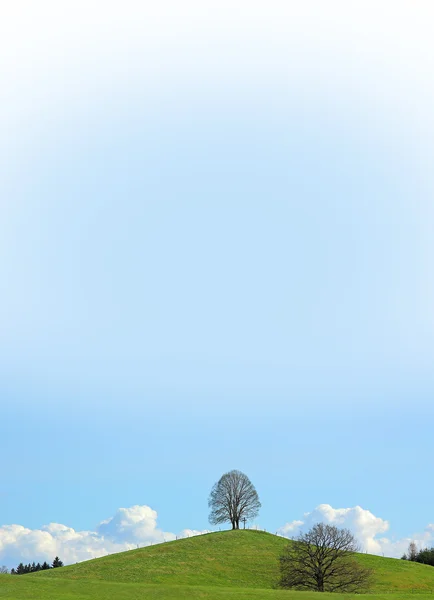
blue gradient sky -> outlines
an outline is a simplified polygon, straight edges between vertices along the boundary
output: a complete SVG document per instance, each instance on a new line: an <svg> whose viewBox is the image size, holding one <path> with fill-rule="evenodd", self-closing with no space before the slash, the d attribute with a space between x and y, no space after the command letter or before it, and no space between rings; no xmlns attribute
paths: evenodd
<svg viewBox="0 0 434 600"><path fill-rule="evenodd" d="M165 529L207 528L207 496L214 481L228 468L244 469L256 485L264 505L259 522L272 531L324 502L338 508L359 505L390 522L395 536L407 536L433 522L431 481L427 464L432 454L434 289L433 284L433 86L429 76L434 54L429 28L430 3L371 2L292 3L240 3L237 11L227 3L187 2L182 12L169 2L154 10L146 3L100 4L41 3L44 8L33 15L31 3L17 2L1 27L4 91L0 100L0 378L2 473L0 485L0 524L20 523L32 529L52 521L87 530L122 506L147 504L156 510Z"/></svg>

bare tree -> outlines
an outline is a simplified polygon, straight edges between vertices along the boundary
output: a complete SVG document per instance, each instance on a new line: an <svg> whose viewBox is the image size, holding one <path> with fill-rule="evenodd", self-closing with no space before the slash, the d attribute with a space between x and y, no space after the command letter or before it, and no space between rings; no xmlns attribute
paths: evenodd
<svg viewBox="0 0 434 600"><path fill-rule="evenodd" d="M245 519L250 520L257 516L261 504L255 488L247 476L236 469L224 474L217 483L213 486L208 503L211 510L209 518L210 523L217 524L228 522L232 523L232 529L239 529L240 520Z"/></svg>
<svg viewBox="0 0 434 600"><path fill-rule="evenodd" d="M9 572L8 568L5 566L0 566L0 574L8 574Z"/></svg>
<svg viewBox="0 0 434 600"><path fill-rule="evenodd" d="M416 543L412 540L409 544L407 554L407 560L412 561L416 561L418 556L418 551Z"/></svg>
<svg viewBox="0 0 434 600"><path fill-rule="evenodd" d="M359 592L367 589L370 583L371 571L363 567L353 556L359 550L354 537L348 529L340 529L334 526L320 523L313 526L310 530L291 542L280 557L281 579L281 587L310 590L322 592Z"/></svg>

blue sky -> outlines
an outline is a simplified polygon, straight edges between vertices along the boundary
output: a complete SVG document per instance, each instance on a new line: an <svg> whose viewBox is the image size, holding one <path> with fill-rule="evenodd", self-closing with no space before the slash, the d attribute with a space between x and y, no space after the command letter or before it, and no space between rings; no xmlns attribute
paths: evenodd
<svg viewBox="0 0 434 600"><path fill-rule="evenodd" d="M324 503L336 510L359 506L380 524L371 536L379 536L386 520L388 543L368 549L397 555L410 537L431 544L432 488L426 464L432 452L433 389L433 157L432 84L427 77L434 55L429 29L430 3L384 2L382 11L371 2L342 3L240 3L237 12L225 3L187 2L182 12L170 1L153 10L149 4L126 2L124 7L78 2L75 10L44 1L36 14L28 3L16 3L2 26L4 94L0 100L0 281L0 376L2 472L0 487L0 526L19 525L34 531L50 523L63 523L77 531L92 530L121 507L148 506L158 513L158 526L168 532L208 529L207 498L212 484L227 470L238 467L252 477L263 503L258 525L274 531L300 519ZM5 547L0 527L0 561L9 562L30 552L26 541ZM346 524L356 513L339 513ZM43 557L47 548L29 546ZM134 536L113 543L133 543Z"/></svg>

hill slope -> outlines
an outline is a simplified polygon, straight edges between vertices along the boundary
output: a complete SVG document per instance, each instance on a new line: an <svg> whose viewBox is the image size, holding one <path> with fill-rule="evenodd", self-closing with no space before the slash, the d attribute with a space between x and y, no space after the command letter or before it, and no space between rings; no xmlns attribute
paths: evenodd
<svg viewBox="0 0 434 600"><path fill-rule="evenodd" d="M117 554L49 571L44 571L25 577L46 578L60 578L64 580L97 580L111 582L181 585L270 589L276 585L279 577L278 557L288 540L263 532L238 530L213 533ZM434 567L388 558L361 554L357 557L362 563L373 569L375 574L372 592L413 590L428 591L434 590Z"/></svg>
<svg viewBox="0 0 434 600"><path fill-rule="evenodd" d="M240 531L226 531L198 536L112 555L66 567L34 574L41 577L82 578L121 582L162 583L173 585L185 585L228 586L258 588L272 588L278 580L278 557L287 540L263 532L238 530Z"/></svg>

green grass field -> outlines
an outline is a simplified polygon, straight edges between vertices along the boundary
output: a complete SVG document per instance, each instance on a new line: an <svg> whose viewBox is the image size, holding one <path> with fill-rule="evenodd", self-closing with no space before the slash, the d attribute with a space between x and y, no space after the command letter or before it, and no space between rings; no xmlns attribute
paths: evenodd
<svg viewBox="0 0 434 600"><path fill-rule="evenodd" d="M20 576L0 575L0 599L17 600L29 599L60 600L108 599L133 600L145 598L163 600L191 598L213 600L243 598L270 600L284 598L295 600L309 600L314 594L307 592L294 592L275 589L278 579L278 557L287 540L264 532L248 531L225 531L162 544L113 555L57 569ZM369 600L399 600L410 597L417 593L434 593L434 568L420 564L368 555L358 555L359 560L374 570L375 575ZM350 598L350 595L339 594L338 598ZM322 594L323 599L338 595Z"/></svg>

